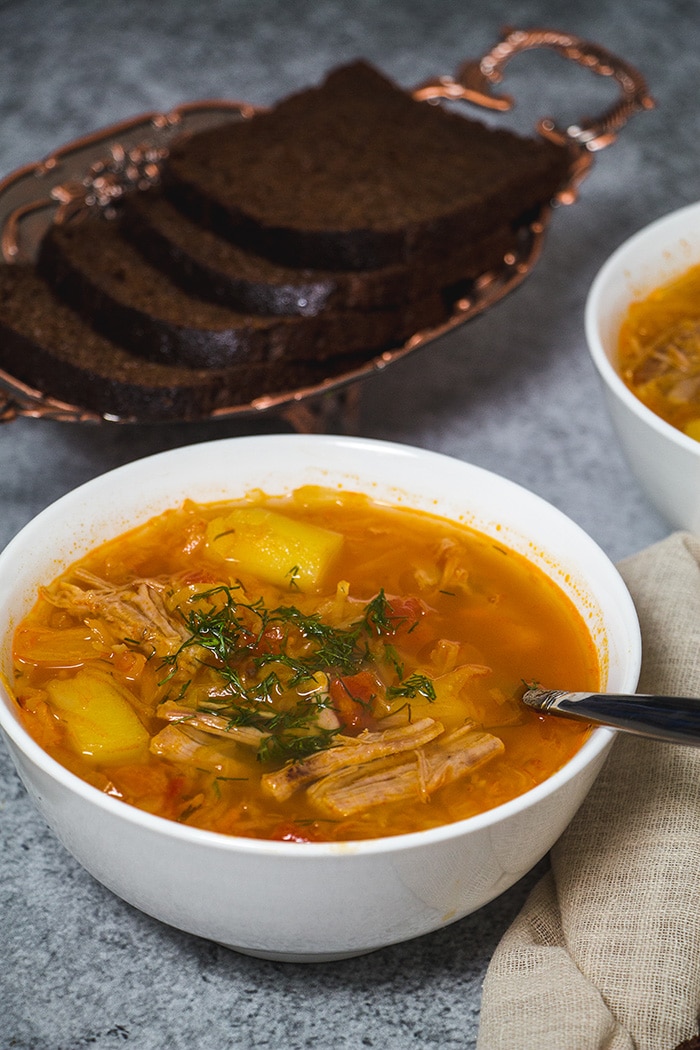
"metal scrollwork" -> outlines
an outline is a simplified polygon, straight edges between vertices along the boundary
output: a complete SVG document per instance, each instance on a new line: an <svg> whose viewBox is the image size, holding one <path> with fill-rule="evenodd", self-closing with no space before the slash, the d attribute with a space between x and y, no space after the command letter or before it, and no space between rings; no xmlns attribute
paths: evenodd
<svg viewBox="0 0 700 1050"><path fill-rule="evenodd" d="M564 145L575 144L590 152L598 151L614 142L619 131L636 111L652 109L655 104L640 73L626 62L603 47L569 34L547 29L521 29L504 28L501 40L482 58L465 62L458 70L455 78L443 77L417 88L416 97L464 100L492 110L505 111L512 108L513 100L511 96L494 93L493 88L502 82L504 66L518 53L539 48L549 48L598 75L613 78L620 87L622 97L603 115L560 129L550 117L539 120L538 130L543 136Z"/></svg>

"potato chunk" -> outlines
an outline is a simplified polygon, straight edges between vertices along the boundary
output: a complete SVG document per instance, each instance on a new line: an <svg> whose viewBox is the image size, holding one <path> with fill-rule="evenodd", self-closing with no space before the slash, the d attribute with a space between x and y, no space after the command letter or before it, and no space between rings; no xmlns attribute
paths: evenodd
<svg viewBox="0 0 700 1050"><path fill-rule="evenodd" d="M240 572L252 574L269 583L279 586L297 587L307 591L317 589L323 577L342 545L343 539L340 534L318 526L299 521L282 514L260 507L244 507L235 509L225 517L219 517L211 521L207 529L207 542L211 550L224 560L236 563Z"/></svg>
<svg viewBox="0 0 700 1050"><path fill-rule="evenodd" d="M140 760L148 752L149 734L130 705L127 692L108 673L92 668L83 668L73 678L55 679L46 686L52 708L60 716L66 716L66 730L69 741L76 751L96 764L109 765L124 764Z"/></svg>

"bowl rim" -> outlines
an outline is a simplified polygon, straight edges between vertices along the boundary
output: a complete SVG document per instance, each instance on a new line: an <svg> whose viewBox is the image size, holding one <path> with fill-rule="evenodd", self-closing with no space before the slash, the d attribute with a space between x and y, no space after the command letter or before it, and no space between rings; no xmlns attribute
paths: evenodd
<svg viewBox="0 0 700 1050"><path fill-rule="evenodd" d="M420 831L378 838L304 844L258 839L220 833L184 825L150 813L107 795L64 767L37 743L23 726L13 708L12 689L0 671L0 731L29 761L66 790L118 819L169 838L226 852L272 855L297 860L344 855L365 856L372 854L399 853L458 838L467 833L480 831L510 819L563 787L609 748L617 734L614 730L603 727L593 729L583 744L568 761L546 780L520 795L487 811L461 820ZM630 675L638 676L641 660L641 633L634 603L617 568L597 543L579 525L548 501L506 477L456 457L406 444L376 439L314 434L269 434L218 439L202 443L208 447L245 443L326 444L348 446L443 461L494 480L500 485L521 493L566 525L605 566L611 581L617 588L616 599L626 606L624 619L628 629ZM100 474L72 489L51 503L26 523L0 553L0 574L19 547L54 514L109 478L153 465L188 451L196 446L184 445L132 461Z"/></svg>
<svg viewBox="0 0 700 1050"><path fill-rule="evenodd" d="M591 358L606 386L627 409L658 434L687 451L700 456L700 442L690 437L659 416L644 404L627 386L612 362L603 344L600 334L600 303L612 276L625 268L626 261L633 257L638 249L658 236L668 233L668 237L659 244L658 252L660 259L672 243L677 245L683 234L671 235L671 231L680 224L700 217L700 200L677 209L654 220L630 236L616 248L599 269L590 286L584 309L584 329ZM649 283L649 291L668 283L673 277L668 277ZM630 296L629 303L637 301L639 296ZM697 263L686 263L686 269ZM700 265L700 250L696 262Z"/></svg>

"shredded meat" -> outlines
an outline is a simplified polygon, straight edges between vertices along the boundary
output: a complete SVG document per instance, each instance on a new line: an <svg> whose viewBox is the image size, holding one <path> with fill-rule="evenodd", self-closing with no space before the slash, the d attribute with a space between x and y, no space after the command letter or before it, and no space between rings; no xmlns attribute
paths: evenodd
<svg viewBox="0 0 700 1050"><path fill-rule="evenodd" d="M365 731L356 737L338 735L335 739L335 746L317 753L302 761L289 764L278 771L264 775L260 780L265 793L279 801L287 800L298 788L337 771L364 765L387 756L419 748L443 732L443 725L432 718L425 718L415 723L378 732Z"/></svg>
<svg viewBox="0 0 700 1050"><path fill-rule="evenodd" d="M171 583L152 578L137 579L128 584L116 587L83 568L75 572L75 583L64 581L53 591L44 591L46 599L56 606L84 616L98 616L149 654L154 651L161 657L173 654L189 636L186 626L170 615L165 605L164 592L170 589Z"/></svg>
<svg viewBox="0 0 700 1050"><path fill-rule="evenodd" d="M188 764L194 763L199 769L206 769L224 776L243 779L247 777L246 767L231 757L215 750L208 741L204 742L197 738L198 734L185 726L167 725L151 739L150 748L152 754L170 761Z"/></svg>
<svg viewBox="0 0 700 1050"><path fill-rule="evenodd" d="M322 778L308 788L308 796L324 814L335 818L346 817L379 804L411 799L424 800L441 787L463 777L504 750L503 741L490 734L476 729L469 723L455 731L442 735L411 755L373 761L355 768L345 769Z"/></svg>
<svg viewBox="0 0 700 1050"><path fill-rule="evenodd" d="M630 377L634 386L642 386L657 381L661 389L680 400L696 400L698 395L698 380L700 376L700 320L685 318L666 328L652 343L645 343L642 355L635 363ZM638 352L642 348L637 344Z"/></svg>
<svg viewBox="0 0 700 1050"><path fill-rule="evenodd" d="M159 717L171 723L180 723L209 734L228 738L230 741L257 748L266 734L251 726L238 726L234 724L226 717L196 710L179 705L173 701L166 701L159 705L156 712Z"/></svg>

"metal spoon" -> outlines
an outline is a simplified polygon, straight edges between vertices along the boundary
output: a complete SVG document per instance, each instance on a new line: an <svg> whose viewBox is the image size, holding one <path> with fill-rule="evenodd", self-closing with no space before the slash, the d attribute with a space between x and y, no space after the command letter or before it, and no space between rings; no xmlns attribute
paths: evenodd
<svg viewBox="0 0 700 1050"><path fill-rule="evenodd" d="M604 726L658 740L690 746L700 746L700 698L636 694L624 695L527 688L522 697L524 703L537 710Z"/></svg>

